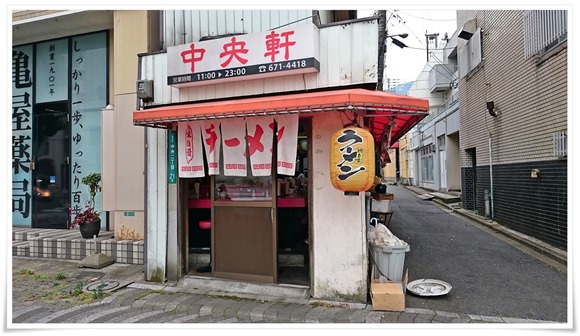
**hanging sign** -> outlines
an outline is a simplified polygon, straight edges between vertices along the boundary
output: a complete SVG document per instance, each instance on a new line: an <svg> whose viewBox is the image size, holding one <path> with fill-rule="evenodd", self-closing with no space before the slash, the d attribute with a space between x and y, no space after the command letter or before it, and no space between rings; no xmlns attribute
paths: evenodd
<svg viewBox="0 0 580 336"><path fill-rule="evenodd" d="M330 176L333 187L346 193L352 193L356 194L368 190L373 184L375 175L374 140L372 134L368 131L359 127L349 126L336 132L331 136L330 151Z"/></svg>
<svg viewBox="0 0 580 336"><path fill-rule="evenodd" d="M262 117L255 117L247 118L246 122L247 130L247 134L248 154L250 161L252 176L270 176L272 167L272 156L273 134L274 124L272 116L264 116Z"/></svg>
<svg viewBox="0 0 580 336"><path fill-rule="evenodd" d="M191 122L180 122L178 125L178 153L179 175L180 178L188 178L201 177L205 176L203 160L203 150L201 142L201 121L193 121Z"/></svg>

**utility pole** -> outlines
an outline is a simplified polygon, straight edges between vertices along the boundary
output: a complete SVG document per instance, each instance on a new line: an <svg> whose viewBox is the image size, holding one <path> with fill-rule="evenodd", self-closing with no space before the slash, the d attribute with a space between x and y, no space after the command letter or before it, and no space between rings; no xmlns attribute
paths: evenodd
<svg viewBox="0 0 580 336"><path fill-rule="evenodd" d="M429 53L430 47L429 49L430 44L433 44L434 45L432 49L437 49L437 38L439 34L440 33L428 34L426 30L426 34L425 35L426 39L427 63L429 60Z"/></svg>
<svg viewBox="0 0 580 336"><path fill-rule="evenodd" d="M384 71L386 40L387 33L386 30L386 10L379 10L378 13L379 18L378 21L378 70L377 82L376 91L383 91L383 79Z"/></svg>

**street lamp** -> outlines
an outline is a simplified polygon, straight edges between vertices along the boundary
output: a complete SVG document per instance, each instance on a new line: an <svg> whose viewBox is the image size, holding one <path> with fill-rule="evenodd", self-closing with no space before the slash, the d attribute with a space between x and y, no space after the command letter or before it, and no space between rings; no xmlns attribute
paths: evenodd
<svg viewBox="0 0 580 336"><path fill-rule="evenodd" d="M408 34L406 33L401 33L403 34L389 35L385 36L388 38L391 38L392 42L392 43L401 48L408 47L404 43L396 39L395 38L395 37L399 37L403 38L403 39L408 37Z"/></svg>

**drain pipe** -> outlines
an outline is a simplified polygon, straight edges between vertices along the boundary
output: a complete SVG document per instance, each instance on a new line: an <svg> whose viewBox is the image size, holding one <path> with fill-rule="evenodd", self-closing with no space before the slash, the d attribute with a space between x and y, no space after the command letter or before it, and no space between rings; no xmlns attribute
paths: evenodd
<svg viewBox="0 0 580 336"><path fill-rule="evenodd" d="M490 204L490 219L493 220L494 218L494 204L493 199L494 201L493 186L493 174L492 153L492 142L491 133L488 140L489 146L490 176L490 192L489 196Z"/></svg>

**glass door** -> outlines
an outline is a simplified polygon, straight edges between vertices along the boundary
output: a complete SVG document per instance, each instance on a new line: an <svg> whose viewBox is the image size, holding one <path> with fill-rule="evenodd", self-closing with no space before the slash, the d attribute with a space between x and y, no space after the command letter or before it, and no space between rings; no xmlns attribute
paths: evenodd
<svg viewBox="0 0 580 336"><path fill-rule="evenodd" d="M34 200L33 204L32 223L32 228L43 228L64 229L68 228L68 211L70 183L70 166L68 161L70 145L70 124L67 109L67 102L37 104L34 109L33 130L33 146L32 151L33 155L32 188Z"/></svg>
<svg viewBox="0 0 580 336"><path fill-rule="evenodd" d="M221 175L214 178L214 189L215 199L213 203L212 228L212 258L214 267L213 271L215 277L246 281L277 283L277 238L276 212L275 191L271 176L255 177L228 177Z"/></svg>

